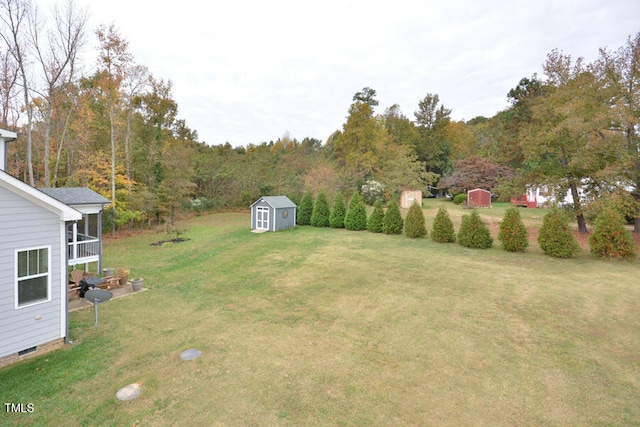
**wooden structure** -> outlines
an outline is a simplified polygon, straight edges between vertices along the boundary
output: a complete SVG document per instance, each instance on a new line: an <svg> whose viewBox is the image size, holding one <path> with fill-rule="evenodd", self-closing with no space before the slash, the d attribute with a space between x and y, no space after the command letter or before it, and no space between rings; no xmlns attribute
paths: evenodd
<svg viewBox="0 0 640 427"><path fill-rule="evenodd" d="M479 188L468 191L467 196L467 203L469 207L491 207L491 195L490 191Z"/></svg>
<svg viewBox="0 0 640 427"><path fill-rule="evenodd" d="M263 196L251 205L251 229L255 231L276 231L288 229L295 227L296 223L296 214L297 206L287 196Z"/></svg>
<svg viewBox="0 0 640 427"><path fill-rule="evenodd" d="M399 207L405 209L409 209L414 202L417 202L422 207L422 190L402 190L399 201Z"/></svg>

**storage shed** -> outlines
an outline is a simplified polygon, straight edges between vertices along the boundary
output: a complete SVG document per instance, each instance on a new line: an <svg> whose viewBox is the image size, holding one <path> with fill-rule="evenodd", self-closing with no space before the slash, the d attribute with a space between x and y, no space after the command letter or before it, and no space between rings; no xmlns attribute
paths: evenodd
<svg viewBox="0 0 640 427"><path fill-rule="evenodd" d="M400 200L399 202L400 208L409 209L414 202L416 202L420 205L422 205L422 190L403 190L400 196Z"/></svg>
<svg viewBox="0 0 640 427"><path fill-rule="evenodd" d="M287 196L263 196L251 205L251 229L257 231L276 231L293 228L296 224L296 211L297 207Z"/></svg>
<svg viewBox="0 0 640 427"><path fill-rule="evenodd" d="M491 192L480 188L476 188L476 189L468 191L467 198L467 202L468 206L473 207L491 207Z"/></svg>

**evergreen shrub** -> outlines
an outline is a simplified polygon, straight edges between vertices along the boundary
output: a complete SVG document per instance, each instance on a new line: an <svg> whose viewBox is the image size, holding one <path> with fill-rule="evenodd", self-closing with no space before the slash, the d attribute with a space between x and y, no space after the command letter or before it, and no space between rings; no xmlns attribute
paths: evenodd
<svg viewBox="0 0 640 427"><path fill-rule="evenodd" d="M431 235L432 240L439 243L447 243L454 242L456 238L455 234L454 225L445 206L441 206L438 211L434 220Z"/></svg>
<svg viewBox="0 0 640 427"><path fill-rule="evenodd" d="M490 232L485 222L480 217L477 211L473 210L470 214L463 215L460 229L457 238L460 245L471 248L482 249L486 249L491 247L493 242Z"/></svg>
<svg viewBox="0 0 640 427"><path fill-rule="evenodd" d="M552 207L543 218L543 222L537 240L539 245L545 254L553 257L562 258L569 258L575 255L579 251L579 246L569 224L569 218L566 213L556 207Z"/></svg>
<svg viewBox="0 0 640 427"><path fill-rule="evenodd" d="M330 210L326 195L322 192L320 192L313 207L312 215L310 222L312 226L317 227L329 227L330 223L329 222Z"/></svg>
<svg viewBox="0 0 640 427"><path fill-rule="evenodd" d="M383 219L383 232L387 234L401 234L403 229L404 222L400 212L399 206L397 200L392 199L389 203Z"/></svg>
<svg viewBox="0 0 640 427"><path fill-rule="evenodd" d="M637 248L633 237L630 231L624 226L624 217L618 212L611 208L605 208L600 213L596 219L594 233L589 237L590 251L593 255L604 258L613 258L634 259L637 255Z"/></svg>
<svg viewBox="0 0 640 427"><path fill-rule="evenodd" d="M504 250L512 252L524 252L528 245L528 235L527 230L521 218L518 207L512 206L506 210L503 220L500 224L498 239L502 244Z"/></svg>
<svg viewBox="0 0 640 427"><path fill-rule="evenodd" d="M355 192L351 199L345 216L345 220L344 224L346 229L356 231L366 230L367 223L366 208L362 196L357 192Z"/></svg>
<svg viewBox="0 0 640 427"><path fill-rule="evenodd" d="M342 193L338 193L335 197L332 210L329 219L330 227L335 228L344 228L344 223L346 212L346 207L344 202L344 198Z"/></svg>
<svg viewBox="0 0 640 427"><path fill-rule="evenodd" d="M383 231L383 227L384 211L382 203L379 199L374 204L374 209L372 213L367 220L367 230L371 232L377 233L381 233Z"/></svg>
<svg viewBox="0 0 640 427"><path fill-rule="evenodd" d="M301 200L300 205L297 211L297 225L310 225L311 221L311 217L313 212L313 195L310 193L306 193Z"/></svg>
<svg viewBox="0 0 640 427"><path fill-rule="evenodd" d="M411 206L407 214L407 216L404 222L404 231L406 236L412 238L418 238L425 237L427 233L424 214L420 205L415 201Z"/></svg>

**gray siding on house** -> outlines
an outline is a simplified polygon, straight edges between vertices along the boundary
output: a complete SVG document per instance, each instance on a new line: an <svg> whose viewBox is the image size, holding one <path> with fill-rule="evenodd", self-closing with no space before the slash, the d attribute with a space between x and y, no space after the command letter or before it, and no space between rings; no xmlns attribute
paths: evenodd
<svg viewBox="0 0 640 427"><path fill-rule="evenodd" d="M62 325L63 306L63 297L66 297L66 284L60 284L62 257L66 257L61 251L61 234L63 225L59 216L1 187L0 188L0 356L1 357L63 337L64 333ZM15 250L32 248L50 245L50 300L27 307L15 309Z"/></svg>
<svg viewBox="0 0 640 427"><path fill-rule="evenodd" d="M296 211L297 207L287 198L283 196L276 196L274 197L264 197L255 202L251 207L251 229L255 229L258 228L256 211L258 207L265 207L269 209L268 224L268 231L277 231L295 227L296 223Z"/></svg>

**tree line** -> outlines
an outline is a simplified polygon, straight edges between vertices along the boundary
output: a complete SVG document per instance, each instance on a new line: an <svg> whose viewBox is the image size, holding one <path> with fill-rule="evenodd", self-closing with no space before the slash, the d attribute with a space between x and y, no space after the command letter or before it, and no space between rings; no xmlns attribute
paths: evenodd
<svg viewBox="0 0 640 427"><path fill-rule="evenodd" d="M395 104L379 113L376 89L366 87L353 95L345 123L324 141L311 136L300 140L285 133L280 139L235 147L228 143L212 146L198 140L198 134L179 118L170 80L155 76L144 65L136 64L125 38L114 25L101 26L91 34L98 39L94 70L86 72L79 53L91 35L87 27L87 13L69 0L46 17L27 0L5 0L0 7L0 127L17 131L20 137L9 153L9 172L36 187L88 186L111 200L105 222L116 228L172 221L178 211L226 208L245 208L262 195L285 194L298 203L306 192L326 194L331 200L339 193L347 197L359 192L369 204L393 199L405 188L421 189L425 194L454 196L476 187L487 189L505 199L523 193L527 187L541 187L558 196L573 195L570 208L582 232L605 206L611 206L635 223L634 232L640 231L640 32L616 50L601 49L592 64L554 49L542 64L543 76L523 77L506 95L511 105L490 118L480 116L467 121L455 121L437 94L431 93L418 97L412 119Z"/></svg>

